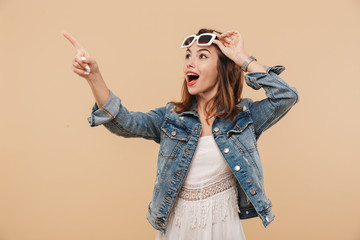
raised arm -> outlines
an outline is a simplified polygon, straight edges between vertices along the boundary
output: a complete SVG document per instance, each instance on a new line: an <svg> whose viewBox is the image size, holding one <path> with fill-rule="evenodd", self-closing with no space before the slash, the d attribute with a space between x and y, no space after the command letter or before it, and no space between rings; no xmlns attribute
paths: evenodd
<svg viewBox="0 0 360 240"><path fill-rule="evenodd" d="M291 86L278 76L279 74L285 70L285 66L278 65L270 67L265 65L266 72L253 72L245 75L245 80L248 86L256 90L263 88L267 97L262 100L253 102L250 98L249 101L249 108L254 122L255 134L257 140L261 134L280 120L299 100L298 92L296 88Z"/></svg>
<svg viewBox="0 0 360 240"><path fill-rule="evenodd" d="M271 67L264 66L256 61L251 61L247 68L248 74L245 75L245 80L248 86L249 86L256 90L263 88L265 91L267 98L260 101L253 102L251 99L247 99L249 102L249 109L253 118L256 138L258 139L262 132L269 128L281 119L299 100L298 92L296 88L291 86L278 76L286 68L280 65ZM244 42L240 33L236 31L229 31L221 35L216 33L219 39L214 41L225 55L234 61L237 65L241 66L249 56L244 49Z"/></svg>

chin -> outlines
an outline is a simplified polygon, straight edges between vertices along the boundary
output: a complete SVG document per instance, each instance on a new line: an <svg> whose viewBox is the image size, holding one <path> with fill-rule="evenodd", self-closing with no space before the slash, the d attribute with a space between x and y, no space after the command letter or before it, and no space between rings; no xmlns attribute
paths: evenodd
<svg viewBox="0 0 360 240"><path fill-rule="evenodd" d="M192 95L198 95L199 94L198 91L197 91L193 89L189 89L189 86L187 89L189 94Z"/></svg>

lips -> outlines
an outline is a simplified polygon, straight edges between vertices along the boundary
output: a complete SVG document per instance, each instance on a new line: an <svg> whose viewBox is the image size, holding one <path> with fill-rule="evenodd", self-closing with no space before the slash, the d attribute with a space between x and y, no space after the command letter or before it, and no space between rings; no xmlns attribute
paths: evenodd
<svg viewBox="0 0 360 240"><path fill-rule="evenodd" d="M196 73L191 71L187 71L186 73L186 77L187 85L190 86L194 85L196 83L200 76L198 76L200 75Z"/></svg>

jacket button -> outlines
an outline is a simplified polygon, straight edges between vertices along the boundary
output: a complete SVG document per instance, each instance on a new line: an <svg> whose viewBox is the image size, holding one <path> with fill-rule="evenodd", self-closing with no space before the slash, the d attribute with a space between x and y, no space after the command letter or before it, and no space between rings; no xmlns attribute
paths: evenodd
<svg viewBox="0 0 360 240"><path fill-rule="evenodd" d="M219 128L217 127L215 127L214 130L215 132L219 132Z"/></svg>
<svg viewBox="0 0 360 240"><path fill-rule="evenodd" d="M246 214L249 214L249 211L246 211Z"/></svg>
<svg viewBox="0 0 360 240"><path fill-rule="evenodd" d="M230 149L229 151L229 148L225 148L224 151L225 154L229 153Z"/></svg>
<svg viewBox="0 0 360 240"><path fill-rule="evenodd" d="M251 195L255 195L256 191L254 189L250 189L250 193Z"/></svg>
<svg viewBox="0 0 360 240"><path fill-rule="evenodd" d="M177 135L176 134L176 129L170 134L173 136Z"/></svg>
<svg viewBox="0 0 360 240"><path fill-rule="evenodd" d="M238 165L234 167L235 172L236 171L239 171L240 169L240 165L239 167Z"/></svg>

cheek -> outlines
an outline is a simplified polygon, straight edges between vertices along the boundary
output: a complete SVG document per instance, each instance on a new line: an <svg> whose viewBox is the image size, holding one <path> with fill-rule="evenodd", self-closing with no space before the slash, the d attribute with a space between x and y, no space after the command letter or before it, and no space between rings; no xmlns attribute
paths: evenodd
<svg viewBox="0 0 360 240"><path fill-rule="evenodd" d="M216 78L218 74L218 72L217 67L215 65L215 68L214 73L213 73Z"/></svg>
<svg viewBox="0 0 360 240"><path fill-rule="evenodd" d="M218 73L217 65L217 61L213 61L210 65L209 68L210 66L211 72L211 76L216 78Z"/></svg>
<svg viewBox="0 0 360 240"><path fill-rule="evenodd" d="M216 67L215 69L212 73L212 77L213 81L216 81L217 80L218 72Z"/></svg>

